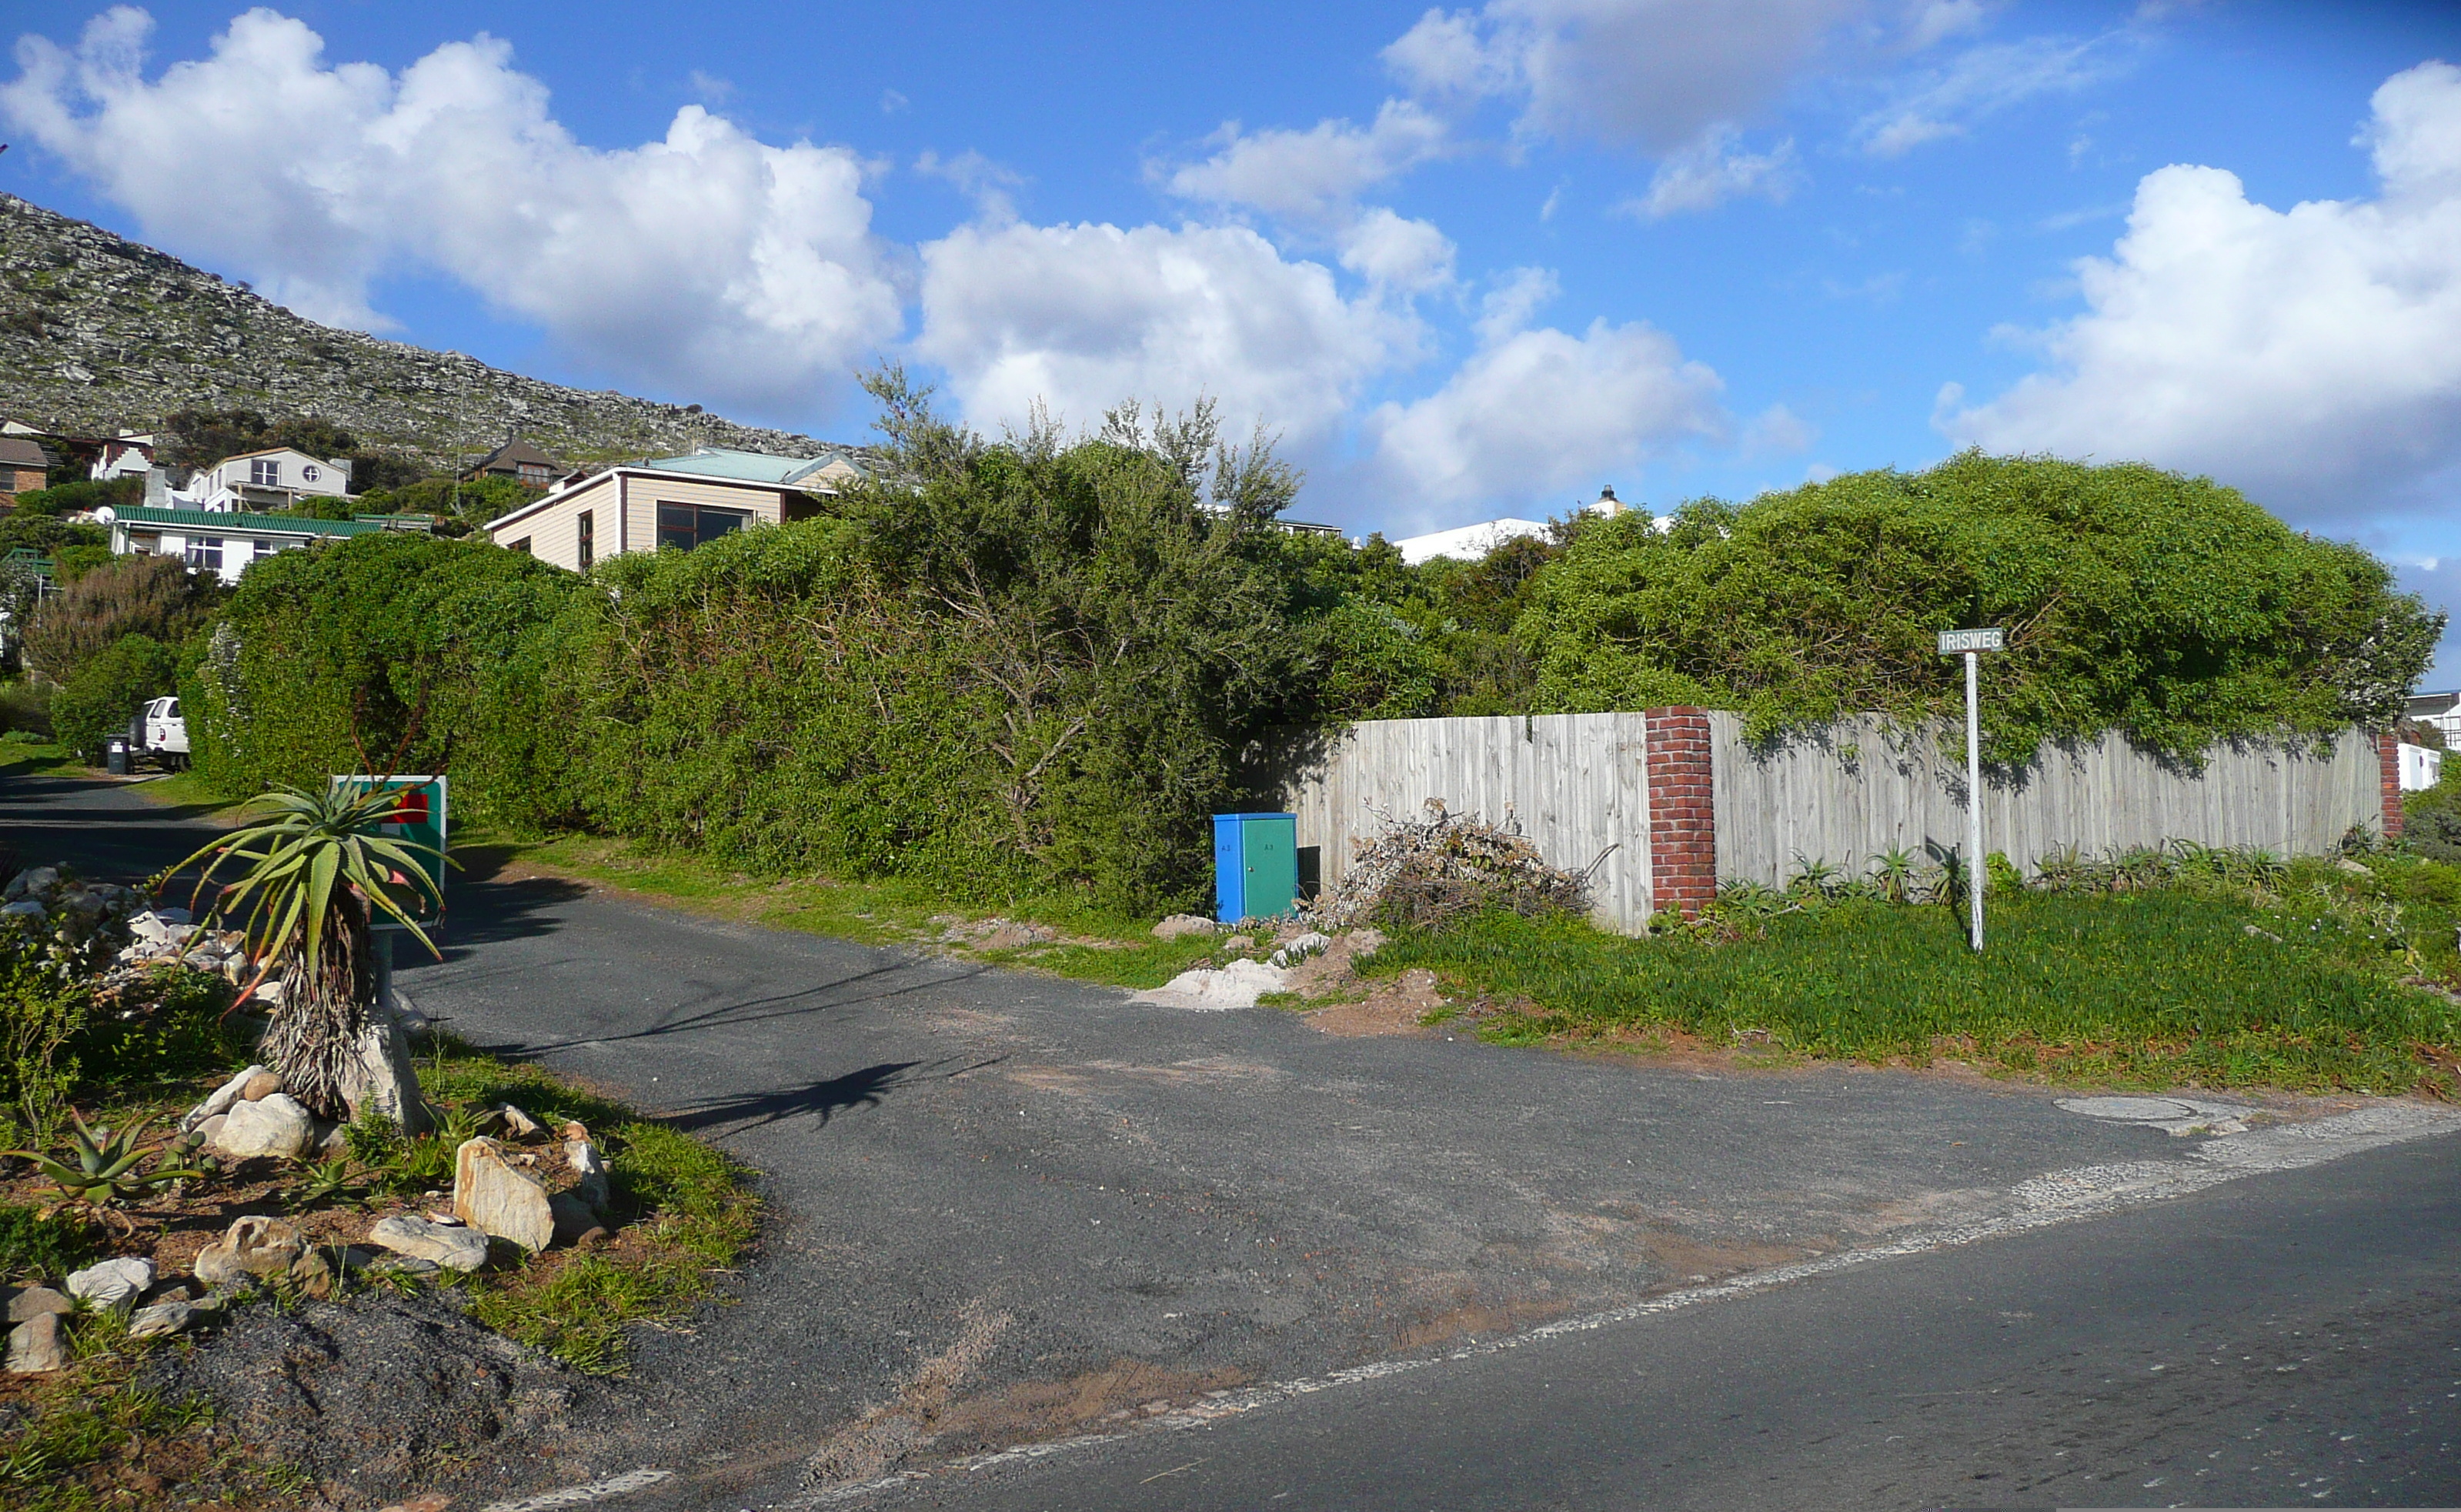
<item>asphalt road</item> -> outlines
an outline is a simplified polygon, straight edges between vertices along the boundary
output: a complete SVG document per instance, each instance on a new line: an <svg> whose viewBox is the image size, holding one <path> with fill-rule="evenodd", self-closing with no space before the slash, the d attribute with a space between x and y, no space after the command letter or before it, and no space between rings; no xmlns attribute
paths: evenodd
<svg viewBox="0 0 2461 1512"><path fill-rule="evenodd" d="M560 881L487 874L457 874L446 961L402 971L419 1005L475 1042L591 1080L719 1141L760 1169L777 1217L737 1297L686 1331L637 1334L638 1457L555 1471L572 1480L651 1465L675 1474L623 1504L704 1509L780 1504L1016 1444L1102 1433L1345 1367L1424 1360L1695 1286L2032 1221L2049 1208L2199 1171L2191 1141L2062 1112L2040 1088L1827 1067L1778 1074L1551 1055L1440 1037L1335 1040L1274 1010L1202 1013L1127 1003L1122 993L790 932L739 927ZM1906 1450L1857 1438L1854 1380L1976 1393L2128 1332L2109 1309L2254 1288L2288 1232L2255 1222L2255 1246L2177 1241L2190 1269L2150 1270L2151 1249L2078 1270L2060 1245L2306 1182L2333 1197L2333 1177L2271 1175L2130 1216L1873 1265L1769 1291L1260 1407L1195 1436L1153 1429L1019 1479L998 1468L949 1495L1085 1500L1166 1444L1253 1436L1248 1471L1144 1468L1163 1504L1332 1505L1671 1504L1761 1467L1799 1492L1852 1459L1842 1504L1894 1504ZM197 837L126 789L19 779L0 787L0 833L26 862L63 856L139 874L187 850ZM2035 1246L2040 1285L2110 1300L2102 1310L1962 1303L1948 1274L2001 1275ZM2450 1139L2367 1159L2451 1171ZM1514 1444L1585 1445L1540 1477ZM2166 1275L2238 1274L2229 1284L2142 1292ZM2029 1331L1993 1322L2001 1311L2072 1320ZM2451 1207L2404 1203L2448 1238ZM2370 1213L2369 1241L2423 1223ZM1628 1424L1679 1425L1645 1452ZM1282 1484L1303 1462L1335 1479ZM1546 1435L1561 1392L1568 1437Z"/></svg>
<svg viewBox="0 0 2461 1512"><path fill-rule="evenodd" d="M2433 1140L2215 1189L2169 1204L1915 1258L1284 1402L1197 1430L1149 1432L1034 1460L934 1476L845 1505L974 1512L1303 1508L1404 1509L2461 1505L2461 1189L2450 1141Z"/></svg>

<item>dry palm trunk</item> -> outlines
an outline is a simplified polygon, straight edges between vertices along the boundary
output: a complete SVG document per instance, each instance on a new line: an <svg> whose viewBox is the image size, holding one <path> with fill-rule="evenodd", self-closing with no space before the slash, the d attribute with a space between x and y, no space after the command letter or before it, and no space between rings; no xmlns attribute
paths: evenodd
<svg viewBox="0 0 2461 1512"><path fill-rule="evenodd" d="M281 960L284 986L280 1006L271 1018L263 1046L270 1066L288 1093L319 1117L338 1120L350 1118L345 1090L377 987L367 904L353 892L336 891L324 926L315 962L308 963L304 928L285 950Z"/></svg>

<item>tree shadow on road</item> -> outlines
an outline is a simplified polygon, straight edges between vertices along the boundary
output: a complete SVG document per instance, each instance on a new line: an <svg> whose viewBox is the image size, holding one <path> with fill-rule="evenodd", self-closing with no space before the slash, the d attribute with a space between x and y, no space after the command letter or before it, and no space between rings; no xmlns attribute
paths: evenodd
<svg viewBox="0 0 2461 1512"><path fill-rule="evenodd" d="M878 1106L888 1094L929 1082L945 1080L998 1063L1004 1056L959 1065L951 1060L883 1062L794 1089L704 1100L660 1114L660 1121L678 1129L730 1135L803 1117L813 1118L823 1127L838 1113Z"/></svg>

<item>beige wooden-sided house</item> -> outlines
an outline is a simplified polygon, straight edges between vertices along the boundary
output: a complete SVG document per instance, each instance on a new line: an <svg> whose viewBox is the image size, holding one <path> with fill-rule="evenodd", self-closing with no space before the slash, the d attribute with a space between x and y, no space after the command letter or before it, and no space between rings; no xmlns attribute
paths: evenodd
<svg viewBox="0 0 2461 1512"><path fill-rule="evenodd" d="M484 528L493 543L583 573L607 557L671 546L685 550L757 523L776 524L810 517L819 507L815 495L831 493L867 475L863 465L842 453L800 458L705 447L687 455L616 466L588 476L567 479L546 496L491 522Z"/></svg>

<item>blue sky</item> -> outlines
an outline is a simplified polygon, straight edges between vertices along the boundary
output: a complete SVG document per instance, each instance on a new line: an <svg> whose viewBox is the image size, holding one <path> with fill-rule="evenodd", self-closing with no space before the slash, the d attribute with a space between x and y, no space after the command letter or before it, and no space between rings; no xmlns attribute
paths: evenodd
<svg viewBox="0 0 2461 1512"><path fill-rule="evenodd" d="M309 312L570 382L611 385L850 439L869 421L849 374L883 355L907 360L986 430L1019 418L1038 396L1072 425L1130 395L1176 406L1209 393L1237 428L1261 418L1312 479L1298 514L1399 535L1501 515L1559 513L1612 481L1627 500L1745 495L1845 469L1928 464L1960 444L2154 460L2231 481L2299 525L2368 543L2439 604L2461 597L2461 9L2423 5L2043 5L1959 0L1492 0L1482 7L1254 5L1237 8L352 4L0 7L15 61L0 67L0 187L152 242Z"/></svg>

